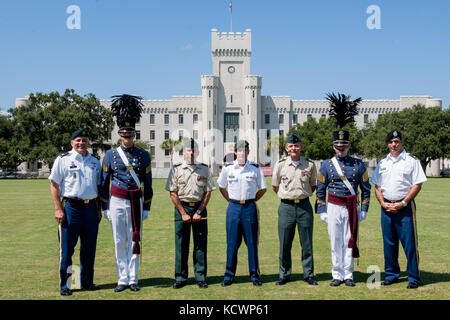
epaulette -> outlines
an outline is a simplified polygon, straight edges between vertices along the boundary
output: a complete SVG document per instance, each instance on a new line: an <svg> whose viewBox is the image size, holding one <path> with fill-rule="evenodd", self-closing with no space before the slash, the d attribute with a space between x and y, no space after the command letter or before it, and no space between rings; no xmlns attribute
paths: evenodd
<svg viewBox="0 0 450 320"><path fill-rule="evenodd" d="M255 163L249 163L252 165L258 168L259 168L259 165Z"/></svg>
<svg viewBox="0 0 450 320"><path fill-rule="evenodd" d="M314 163L314 161L309 159L310 158L304 158L309 162Z"/></svg>
<svg viewBox="0 0 450 320"><path fill-rule="evenodd" d="M174 164L173 167L177 167L181 165L183 163L176 163L178 164Z"/></svg>
<svg viewBox="0 0 450 320"><path fill-rule="evenodd" d="M413 159L421 161L420 160L420 159L416 156L410 153L407 154L413 158Z"/></svg>
<svg viewBox="0 0 450 320"><path fill-rule="evenodd" d="M62 158L70 154L71 153L67 152L65 153L60 155L61 159Z"/></svg>
<svg viewBox="0 0 450 320"><path fill-rule="evenodd" d="M234 162L229 162L231 163L226 163L225 166L227 167L234 164L232 163Z"/></svg>
<svg viewBox="0 0 450 320"><path fill-rule="evenodd" d="M208 165L203 163L199 163L199 165L205 166L208 167Z"/></svg>
<svg viewBox="0 0 450 320"><path fill-rule="evenodd" d="M279 158L278 162L282 162L286 160L287 158L288 157L284 157L280 159Z"/></svg>

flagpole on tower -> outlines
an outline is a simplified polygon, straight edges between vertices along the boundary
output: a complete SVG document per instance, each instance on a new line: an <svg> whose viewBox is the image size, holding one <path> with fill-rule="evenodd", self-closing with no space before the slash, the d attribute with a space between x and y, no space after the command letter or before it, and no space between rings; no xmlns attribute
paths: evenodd
<svg viewBox="0 0 450 320"><path fill-rule="evenodd" d="M230 32L232 32L232 0L230 0L229 11L230 9Z"/></svg>

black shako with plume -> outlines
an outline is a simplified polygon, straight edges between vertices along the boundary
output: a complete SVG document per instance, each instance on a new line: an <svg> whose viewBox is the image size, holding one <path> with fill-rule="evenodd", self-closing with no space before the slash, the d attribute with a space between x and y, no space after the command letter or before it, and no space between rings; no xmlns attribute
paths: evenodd
<svg viewBox="0 0 450 320"><path fill-rule="evenodd" d="M348 95L337 93L327 93L326 98L329 102L329 116L334 118L337 120L340 130L333 131L333 144L336 146L344 146L350 144L349 137L349 132L341 129L347 124L355 122L354 117L358 115L358 111L357 107L362 100L361 97L354 100L350 100L350 95Z"/></svg>
<svg viewBox="0 0 450 320"><path fill-rule="evenodd" d="M116 118L117 125L119 126L119 133L135 133L135 127L136 123L140 118L143 111L142 97L134 95L123 94L121 95L116 95L111 97L112 99L111 110L113 111Z"/></svg>

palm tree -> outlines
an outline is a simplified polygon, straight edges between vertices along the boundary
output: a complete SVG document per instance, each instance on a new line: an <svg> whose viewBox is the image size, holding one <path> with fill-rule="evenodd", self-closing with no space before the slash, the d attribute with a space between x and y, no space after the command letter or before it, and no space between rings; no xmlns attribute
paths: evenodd
<svg viewBox="0 0 450 320"><path fill-rule="evenodd" d="M268 140L267 140L266 144L266 148L268 151L272 151L272 145L276 146L275 145L277 142L278 139L278 152L280 157L281 157L286 154L285 153L286 139L283 135L278 135L280 136L275 136Z"/></svg>
<svg viewBox="0 0 450 320"><path fill-rule="evenodd" d="M160 146L161 149L166 150L168 149L170 153L170 164L172 167L173 163L173 152L175 151L179 151L182 149L183 145L182 140L183 142L183 138L181 136L178 140L174 140L170 138L167 139L163 141L163 142Z"/></svg>

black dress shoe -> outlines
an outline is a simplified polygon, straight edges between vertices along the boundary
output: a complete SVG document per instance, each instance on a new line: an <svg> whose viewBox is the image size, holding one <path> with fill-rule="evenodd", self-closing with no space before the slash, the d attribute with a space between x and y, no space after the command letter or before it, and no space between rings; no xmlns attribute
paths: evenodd
<svg viewBox="0 0 450 320"><path fill-rule="evenodd" d="M256 286L262 286L262 282L258 279L254 280L252 280L253 285Z"/></svg>
<svg viewBox="0 0 450 320"><path fill-rule="evenodd" d="M288 277L284 278L280 278L277 282L276 280L276 285L283 285L287 283L288 282L290 282L290 278Z"/></svg>
<svg viewBox="0 0 450 320"><path fill-rule="evenodd" d="M408 289L415 289L419 287L419 284L417 283L409 282L407 288Z"/></svg>
<svg viewBox="0 0 450 320"><path fill-rule="evenodd" d="M185 281L177 281L173 284L173 288L175 289L179 289L185 286L186 286L187 282Z"/></svg>
<svg viewBox="0 0 450 320"><path fill-rule="evenodd" d="M351 279L347 279L344 281L346 286L350 286L351 287L355 286L355 284L353 280Z"/></svg>
<svg viewBox="0 0 450 320"><path fill-rule="evenodd" d="M131 284L130 286L130 290L135 292L140 290L140 289L137 284Z"/></svg>
<svg viewBox="0 0 450 320"><path fill-rule="evenodd" d="M84 290L93 291L99 290L100 288L99 286L93 283L92 284L85 286L80 287Z"/></svg>
<svg viewBox="0 0 450 320"><path fill-rule="evenodd" d="M222 287L231 286L233 282L232 280L224 280L221 285Z"/></svg>
<svg viewBox="0 0 450 320"><path fill-rule="evenodd" d="M311 276L304 279L304 281L308 283L310 285L318 285L317 281Z"/></svg>
<svg viewBox="0 0 450 320"><path fill-rule="evenodd" d="M72 291L69 288L65 287L67 288L62 288L60 292L61 296L68 296L72 295Z"/></svg>
<svg viewBox="0 0 450 320"><path fill-rule="evenodd" d="M395 278L392 280L385 279L382 283L381 281L381 285L386 286L392 285L394 283L398 282L398 280L399 279Z"/></svg>
<svg viewBox="0 0 450 320"><path fill-rule="evenodd" d="M330 286L336 287L343 283L343 281L338 279L333 279L331 283L330 282Z"/></svg>
<svg viewBox="0 0 450 320"><path fill-rule="evenodd" d="M114 290L114 292L120 292L124 291L127 287L127 286L121 284L117 286Z"/></svg>
<svg viewBox="0 0 450 320"><path fill-rule="evenodd" d="M204 281L198 281L197 284L199 288L208 288L208 284Z"/></svg>

